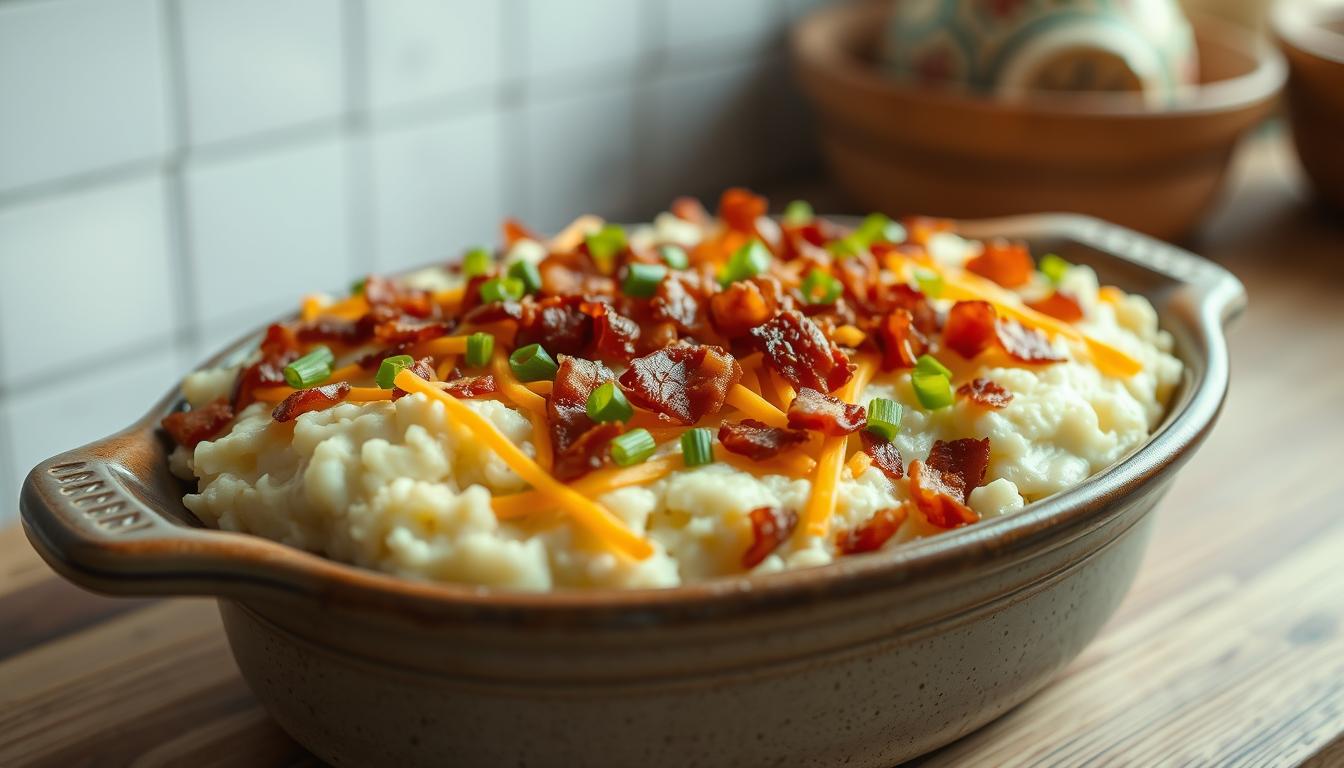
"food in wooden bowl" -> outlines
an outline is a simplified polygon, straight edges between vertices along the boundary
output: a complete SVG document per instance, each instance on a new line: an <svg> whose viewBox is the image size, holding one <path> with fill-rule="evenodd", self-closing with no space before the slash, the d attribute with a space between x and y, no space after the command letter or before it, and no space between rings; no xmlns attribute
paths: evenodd
<svg viewBox="0 0 1344 768"><path fill-rule="evenodd" d="M1305 170L1323 199L1344 211L1344 153L1340 150L1344 137L1344 2L1317 0L1304 3L1278 3L1271 16L1273 29L1289 63L1290 71L1288 98L1295 144Z"/></svg>
<svg viewBox="0 0 1344 768"><path fill-rule="evenodd" d="M734 190L714 218L684 201L649 226L620 231L587 218L549 242L511 225L501 254L474 252L460 266L364 281L349 297L308 299L301 313L221 353L177 390L130 430L40 464L28 477L20 504L31 541L54 568L87 587L123 594L188 594L217 596L238 667L278 723L319 756L335 764L437 765L449 754L465 765L891 764L941 745L998 716L1044 684L1101 626L1128 587L1141 556L1154 503L1213 423L1227 386L1227 358L1220 325L1243 301L1239 283L1224 271L1185 252L1088 218L1061 216L958 223L815 217L796 205L779 222L763 217L765 201Z"/></svg>
<svg viewBox="0 0 1344 768"><path fill-rule="evenodd" d="M1194 18L1201 86L1180 93L1170 106L1154 107L1138 95L1041 93L1008 101L906 84L884 75L875 57L889 5L883 2L833 5L808 17L794 30L793 49L799 79L820 118L823 149L836 179L860 205L894 214L917 211L955 217L977 217L1059 210L1087 213L1164 238L1177 238L1193 230L1213 202L1238 139L1268 113L1286 75L1281 55L1212 20Z"/></svg>

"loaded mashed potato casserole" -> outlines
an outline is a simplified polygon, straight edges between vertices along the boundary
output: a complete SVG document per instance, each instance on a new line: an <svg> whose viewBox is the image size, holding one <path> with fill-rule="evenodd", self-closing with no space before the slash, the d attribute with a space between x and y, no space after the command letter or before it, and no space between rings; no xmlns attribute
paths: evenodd
<svg viewBox="0 0 1344 768"><path fill-rule="evenodd" d="M207 525L266 537L346 562L407 577L529 590L569 587L665 587L717 576L812 566L976 523L1071 487L1140 446L1159 421L1181 370L1147 300L1098 284L1095 272L1046 253L1037 262L1021 242L963 240L944 221L870 216L853 230L815 216L805 203L792 203L777 221L759 196L738 188L724 193L715 216L686 198L648 224L627 230L586 215L549 241L508 220L500 253L475 248L458 263L397 278L369 276L344 297L309 296L297 319L270 326L256 351L238 365L192 373L182 385L189 408L163 419L176 444L174 471L198 484L184 504Z"/></svg>

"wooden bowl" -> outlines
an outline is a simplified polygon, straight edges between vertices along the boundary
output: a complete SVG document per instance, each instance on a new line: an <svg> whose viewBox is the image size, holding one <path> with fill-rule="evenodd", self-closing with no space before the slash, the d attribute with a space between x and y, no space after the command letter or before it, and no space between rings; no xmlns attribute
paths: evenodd
<svg viewBox="0 0 1344 768"><path fill-rule="evenodd" d="M1344 152L1340 149L1344 140L1344 2L1298 3L1280 3L1271 15L1271 26L1287 59L1290 70L1288 98L1296 147L1304 168L1321 197L1338 208L1344 209Z"/></svg>
<svg viewBox="0 0 1344 768"><path fill-rule="evenodd" d="M1213 202L1238 139L1268 113L1287 73L1280 53L1217 21L1195 19L1201 84L1182 94L1176 106L1156 109L1130 94L1042 94L1010 102L895 82L880 71L874 55L889 7L884 1L830 7L806 18L794 31L793 50L800 81L820 116L824 152L839 183L861 206L894 214L920 213L965 218L1048 211L1071 211L1094 215L1162 238L1173 239L1192 231Z"/></svg>

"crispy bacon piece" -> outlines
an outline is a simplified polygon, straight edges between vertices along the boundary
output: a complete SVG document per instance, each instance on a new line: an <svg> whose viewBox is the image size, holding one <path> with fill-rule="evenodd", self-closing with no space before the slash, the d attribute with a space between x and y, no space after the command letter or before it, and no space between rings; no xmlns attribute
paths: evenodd
<svg viewBox="0 0 1344 768"><path fill-rule="evenodd" d="M966 269L991 280L1006 288L1014 288L1030 281L1035 267L1026 244L997 239L984 242L981 254L967 262Z"/></svg>
<svg viewBox="0 0 1344 768"><path fill-rule="evenodd" d="M641 334L640 326L633 320L618 312L605 302L593 302L582 305L582 310L592 318L592 350L599 357L627 362L635 356L637 344Z"/></svg>
<svg viewBox="0 0 1344 768"><path fill-rule="evenodd" d="M895 535L908 517L907 507L903 506L880 509L871 517L853 530L839 532L836 537L836 544L841 554L848 555L876 551Z"/></svg>
<svg viewBox="0 0 1344 768"><path fill-rule="evenodd" d="M832 392L847 382L852 374L848 358L837 346L830 342L816 324L796 310L785 310L767 322L752 329L750 335L754 347L761 352L768 363L796 388L807 387L825 392Z"/></svg>
<svg viewBox="0 0 1344 768"><path fill-rule="evenodd" d="M756 229L756 220L767 213L768 203L766 199L753 193L746 189L734 187L724 191L719 202L718 214L730 230L746 233L754 233Z"/></svg>
<svg viewBox="0 0 1344 768"><path fill-rule="evenodd" d="M809 439L806 431L798 429L787 429L772 427L754 419L744 419L738 422L726 421L721 423L718 432L718 439L725 449L733 453L745 456L755 461L764 461L777 455L787 448L804 443Z"/></svg>
<svg viewBox="0 0 1344 768"><path fill-rule="evenodd" d="M552 392L547 402L547 413L554 455L553 475L562 480L573 479L601 465L607 443L621 428L615 424L597 425L587 416L586 403L594 389L615 376L603 363L570 356L561 356Z"/></svg>
<svg viewBox="0 0 1344 768"><path fill-rule="evenodd" d="M761 507L752 510L748 515L752 528L752 542L742 556L741 562L744 569L751 569L758 565L791 536L798 523L797 513L790 509L781 509L773 507Z"/></svg>
<svg viewBox="0 0 1344 768"><path fill-rule="evenodd" d="M953 222L947 219L922 216L914 216L903 219L902 223L907 232L908 241L920 246L925 246L933 234L953 231Z"/></svg>
<svg viewBox="0 0 1344 768"><path fill-rule="evenodd" d="M253 393L257 388L285 385L283 370L286 365L301 355L299 342L294 332L280 324L272 324L268 329L260 345L260 359L241 371L235 384L231 400L235 412L239 412L255 401Z"/></svg>
<svg viewBox="0 0 1344 768"><path fill-rule="evenodd" d="M728 392L740 379L742 371L736 360L719 347L682 345L662 349L634 359L618 380L630 402L688 425L693 424L721 409Z"/></svg>
<svg viewBox="0 0 1344 768"><path fill-rule="evenodd" d="M799 389L787 412L788 423L791 428L818 431L826 435L841 436L852 433L862 428L866 421L866 409L860 405L848 404L838 398L805 387Z"/></svg>
<svg viewBox="0 0 1344 768"><path fill-rule="evenodd" d="M477 305L465 311L460 319L459 326L472 325L482 325L499 322L514 321L522 322L527 312L523 303L516 301L503 301Z"/></svg>
<svg viewBox="0 0 1344 768"><path fill-rule="evenodd" d="M342 402L350 394L351 386L348 382L340 382L294 392L277 405L271 414L276 422L286 422L291 421L304 413L326 409Z"/></svg>
<svg viewBox="0 0 1344 768"><path fill-rule="evenodd" d="M390 279L373 275L366 278L363 291L366 301L373 307L389 307L416 318L422 319L431 317L436 313L437 307L428 291L408 287L397 283Z"/></svg>
<svg viewBox="0 0 1344 768"><path fill-rule="evenodd" d="M997 314L992 304L984 301L958 301L950 309L943 328L943 344L967 359L973 358L981 352L995 343L997 339Z"/></svg>
<svg viewBox="0 0 1344 768"><path fill-rule="evenodd" d="M506 245L511 246L523 239L528 239L541 242L542 238L528 228L515 218L510 217L505 219L502 223L502 233Z"/></svg>
<svg viewBox="0 0 1344 768"><path fill-rule="evenodd" d="M872 463L891 480L900 480L904 475L904 470L902 457L895 443L881 438L869 432L864 432L861 436L863 451L872 459Z"/></svg>
<svg viewBox="0 0 1344 768"><path fill-rule="evenodd" d="M542 281L540 293L544 296L611 295L616 293L615 282L608 276L595 274L595 266L585 252L553 253L542 260L538 266Z"/></svg>
<svg viewBox="0 0 1344 768"><path fill-rule="evenodd" d="M1077 301L1070 296L1059 291L1055 291L1048 296L1035 302L1027 302L1028 307L1066 322L1072 323L1082 320L1085 315L1082 308Z"/></svg>
<svg viewBox="0 0 1344 768"><path fill-rule="evenodd" d="M703 329L706 321L702 303L702 293L699 286L692 283L680 275L671 275L660 282L650 302L650 314L655 321L673 323L681 334L696 335Z"/></svg>
<svg viewBox="0 0 1344 768"><path fill-rule="evenodd" d="M443 389L447 394L463 399L469 399L485 397L499 391L498 385L493 375L485 374L486 375L458 377L446 383Z"/></svg>
<svg viewBox="0 0 1344 768"><path fill-rule="evenodd" d="M991 409L1001 409L1007 406L1013 400L1013 394L994 381L984 378L976 378L959 386L956 391L957 395L966 398L983 407Z"/></svg>
<svg viewBox="0 0 1344 768"><path fill-rule="evenodd" d="M878 325L876 337L882 352L881 365L882 370L887 371L914 367L919 356L928 350L927 338L915 328L914 319L910 311L902 308L897 308L888 313Z"/></svg>
<svg viewBox="0 0 1344 768"><path fill-rule="evenodd" d="M702 225L708 222L709 214L699 200L686 196L675 198L669 209L677 217L685 221Z"/></svg>
<svg viewBox="0 0 1344 768"><path fill-rule="evenodd" d="M927 336L938 331L938 315L926 296L921 291L903 283L896 283L889 285L881 285L877 293L875 312L887 312L902 309L910 313L914 329Z"/></svg>
<svg viewBox="0 0 1344 768"><path fill-rule="evenodd" d="M389 322L381 323L374 328L374 338L380 343L390 345L408 345L421 343L446 335L449 331L447 324L439 322L408 322L400 320L394 320Z"/></svg>
<svg viewBox="0 0 1344 768"><path fill-rule="evenodd" d="M434 360L430 357L422 357L406 368L424 381L433 381L435 377ZM398 387L393 386L392 395L392 399L395 400L410 394Z"/></svg>
<svg viewBox="0 0 1344 768"><path fill-rule="evenodd" d="M983 483L989 460L990 446L988 439L965 438L948 442L936 441L926 462L913 461L909 472L911 496L931 525L942 528L952 528L977 521L980 517L966 505L970 492Z"/></svg>
<svg viewBox="0 0 1344 768"><path fill-rule="evenodd" d="M1040 330L1027 327L1013 319L1000 319L997 325L996 334L999 344L1009 356L1020 362L1029 363L1047 363L1064 361L1065 357L1058 354L1048 338Z"/></svg>
<svg viewBox="0 0 1344 768"><path fill-rule="evenodd" d="M537 301L528 300L521 305L521 318L515 343L518 347L537 342L552 355L581 355L588 349L594 333L592 316L583 310L584 300L577 296L543 298Z"/></svg>
<svg viewBox="0 0 1344 768"><path fill-rule="evenodd" d="M162 427L172 438L178 444L189 450L194 449L200 442L214 438L234 417L234 410L225 397L221 397L209 403L189 411L181 411L170 414L161 421Z"/></svg>
<svg viewBox="0 0 1344 768"><path fill-rule="evenodd" d="M731 339L743 336L753 328L770 320L779 309L778 292L778 282L771 283L754 279L747 281L738 281L731 284L724 290L710 297L709 305L711 318L716 329L727 338Z"/></svg>

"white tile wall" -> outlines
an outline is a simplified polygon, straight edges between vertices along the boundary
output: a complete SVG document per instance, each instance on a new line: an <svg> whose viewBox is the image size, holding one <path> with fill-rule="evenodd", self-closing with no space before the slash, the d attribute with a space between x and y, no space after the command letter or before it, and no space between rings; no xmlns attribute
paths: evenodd
<svg viewBox="0 0 1344 768"><path fill-rule="evenodd" d="M207 161L191 165L186 172L190 250L197 280L195 305L199 321L208 328L292 309L306 292L342 288L356 271L349 250L346 153L335 138L316 143L274 150L240 159Z"/></svg>
<svg viewBox="0 0 1344 768"><path fill-rule="evenodd" d="M2 4L0 12L0 191L162 156L168 146L168 122L165 101L165 68L162 27L156 0L67 0Z"/></svg>
<svg viewBox="0 0 1344 768"><path fill-rule="evenodd" d="M309 122L335 119L345 109L344 36L343 4L326 0L229 0L184 0L180 5L190 137L194 142L207 143Z"/></svg>
<svg viewBox="0 0 1344 768"><path fill-rule="evenodd" d="M554 228L589 209L615 219L645 218L678 194L690 191L711 201L726 184L761 184L816 165L802 106L791 89L782 41L785 21L819 0L24 0L0 0L0 500L0 526L10 519L19 478L38 460L129 424L180 372L316 289L342 289L354 275L455 256L471 244L495 241L501 216L512 213L540 231ZM31 384L65 365L53 349L86 352L82 376L52 389Z"/></svg>

